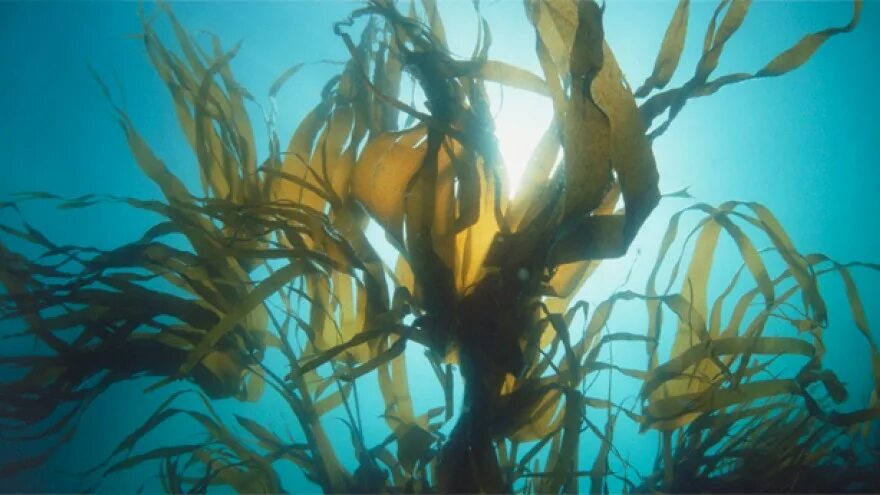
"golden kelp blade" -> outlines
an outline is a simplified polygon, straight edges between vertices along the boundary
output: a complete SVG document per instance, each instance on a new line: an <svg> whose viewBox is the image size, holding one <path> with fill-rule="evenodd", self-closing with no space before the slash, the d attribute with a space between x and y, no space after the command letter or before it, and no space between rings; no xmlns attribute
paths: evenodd
<svg viewBox="0 0 880 495"><path fill-rule="evenodd" d="M712 215L698 224L695 248L679 297L685 304L672 309L680 321L670 360L658 366L652 365L644 381L641 394L645 401L643 426L679 435L680 441L676 449L664 442L664 473L656 475L648 484L670 490L689 490L696 486L721 487L726 483L755 483L756 490L767 490L776 483L774 476L747 462L724 476L710 477L711 469L698 474L708 461L698 456L709 448L740 449L756 440L752 435L732 435L750 415L742 416L738 411L768 407L788 411L777 416L776 425L759 431L766 438L788 438L777 448L781 452L814 449L809 438L829 429L842 433L854 424L880 416L880 410L873 401L867 408L845 413L830 411L813 395L821 392L836 404L845 399L846 391L832 371L820 369L824 350L821 332L809 332L812 343L804 339L804 329L813 328L786 317L784 310L796 294L802 294L803 313L817 326L825 319L825 306L818 291L818 278L830 272L839 272L842 265L832 262L824 267L827 257L799 254L778 223L763 206L752 203L729 203L717 209L697 206ZM720 307L739 278L742 268L735 274L731 283L713 304L711 319L707 321L706 284L701 281L710 265L700 261L712 256L722 225L740 248L746 265L755 277L756 286L743 294L726 324L722 320ZM760 253L753 259L751 248L743 250L742 231L729 228L731 219L752 225L773 242L787 267L778 277L767 280ZM759 379L772 360L752 360L760 355L783 356L804 356L804 366L789 378ZM819 454L799 461L805 477L823 477L823 462L831 462ZM681 444L695 426L712 424L713 442ZM765 336L765 326L771 321L789 321L798 337ZM677 214L672 220L653 273L657 273L677 229ZM764 294L765 304L743 328L745 309L757 294ZM652 296L661 304L648 304L650 319L669 301L667 296ZM860 328L857 293L849 292L854 318ZM860 476L860 468L854 465L852 470L839 472L841 479ZM785 437L782 429L792 426L801 429L801 435ZM872 361L876 361L876 346L868 337ZM672 475L672 464L689 466L683 471L677 468L678 475ZM653 274L649 282L649 293L657 294ZM670 284L677 277L679 258L670 278ZM792 287L779 291L785 282L795 282ZM823 388L807 388L818 381ZM877 271L877 265L863 265ZM875 383L879 375L873 371Z"/></svg>
<svg viewBox="0 0 880 495"><path fill-rule="evenodd" d="M659 200L656 167L634 99L601 33L601 12L593 2L539 2L527 2L527 10L539 36L538 55L554 100L555 120L564 150L566 213L562 226L555 235L550 254L553 263L563 264L576 261L620 256L624 253L644 220ZM609 163L618 178L627 211L623 217L588 214L596 209L612 184L611 169L606 168ZM570 86L570 94L552 89L561 76L562 84ZM583 150L582 143L588 143Z"/></svg>
<svg viewBox="0 0 880 495"><path fill-rule="evenodd" d="M751 0L725 0L720 2L712 18L705 37L703 54L698 63L693 77L681 87L656 93L641 104L640 110L646 126L650 128L654 119L669 109L669 115L666 121L651 131L651 138L661 135L684 106L688 99L713 94L724 86L756 78L779 76L797 68L804 64L818 49L823 43L833 36L851 31L858 24L863 4L862 0L853 0L853 14L849 23L841 27L829 28L806 36L793 46L777 56L761 69L753 74L745 73L732 73L709 80L712 73L716 69L726 43L739 28L744 20L751 4ZM727 9L720 25L716 28L716 22L719 14L726 7ZM647 96L649 90L645 87L639 96ZM677 22L677 18L673 18L673 23Z"/></svg>
<svg viewBox="0 0 880 495"><path fill-rule="evenodd" d="M144 172L160 185L168 203L120 198L104 198L159 213L167 219L137 242L118 249L81 256L78 248L58 248L42 237L26 234L24 238L80 265L80 272L46 271L51 265L30 263L4 250L4 257L24 263L17 272L5 271L2 280L9 293L3 304L31 322L32 332L43 332L50 343L57 343L57 356L14 359L17 365L30 370L23 381L3 385L4 402L16 405L4 410L4 418L23 422L53 421L44 436L61 434L60 442L66 442L73 432L72 423L94 397L113 383L142 375L190 378L213 398L232 396L254 401L266 380L253 369L260 364L267 342L278 345L280 341L268 335L265 300L304 274L351 266L344 253L351 248L338 236L327 235L327 217L296 205L272 205L246 191L253 180L253 153L242 148L233 174L208 171L206 191L217 197L198 200L170 173L138 135L123 110L116 108L133 152ZM212 77L220 73L231 87L226 65L231 57L215 49L216 59L204 67L191 58L192 68L185 68L155 39L149 24L145 24L149 52L177 101L181 123L187 133L189 104L195 108L196 121L200 112L213 112L214 123L239 147L249 141L235 97L213 91ZM345 480L316 419L322 410L341 404L333 394L291 406L311 432L308 450L318 459L316 479L323 485L341 487ZM224 482L241 491L279 491L266 467L250 475L230 466L204 479L204 483ZM147 452L111 467L111 472L152 459L176 457L190 451L210 466L216 453L204 445L190 445ZM289 264L276 269L266 266L271 275L262 281L249 275L263 260L286 258ZM195 252L180 251L162 242L161 236L180 232L186 236ZM192 133L200 166L214 167L200 146L211 139L210 134ZM184 291L184 296L147 287L148 282L163 279ZM281 226L286 244L279 249L265 236ZM83 327L71 344L63 343L53 334ZM230 222L245 214L251 215L246 234ZM307 248L315 238L320 239L330 257ZM77 387L103 373L104 377L94 386L70 393ZM46 458L42 455L9 470L35 466ZM83 208L88 202L78 200L62 202L61 207ZM39 315L61 309L61 315L46 322ZM195 49L183 36L184 53L192 57ZM229 437L222 430L207 428L214 437ZM156 425L147 423L138 432L145 433ZM39 405L22 398L40 396ZM233 148L224 148L217 153L233 152Z"/></svg>
<svg viewBox="0 0 880 495"><path fill-rule="evenodd" d="M689 0L680 0L664 36L652 73L644 83L635 92L635 97L644 97L653 89L661 89L669 82L677 67L684 47L689 14Z"/></svg>
<svg viewBox="0 0 880 495"><path fill-rule="evenodd" d="M436 1L410 2L406 14L391 0L370 1L333 28L351 57L284 145L272 128L267 158L260 164L246 103L253 99L234 79L231 66L238 49L224 50L215 36L209 49L194 41L165 7L179 49L168 49L145 19L143 39L152 64L171 94L178 119L199 167L204 198L195 197L146 144L123 109L113 106L137 164L163 191L163 201L86 197L59 201L62 208L81 208L99 201L120 202L159 214L163 220L136 242L108 251L57 246L28 225L2 231L45 250L43 258L29 259L0 245L3 316L20 320L50 353L0 359L23 372L0 388L4 431L48 425L30 437L55 439L48 451L1 469L3 475L40 465L73 434L80 413L113 383L146 375L165 385L184 379L199 388L199 406L183 408L174 392L92 472L111 473L159 461L163 488L172 492L224 489L272 493L282 491L276 461L290 461L324 492L503 492L528 479L541 493L577 492L579 478L589 477L594 493L607 491L617 465L631 466L613 443L619 415L664 435L656 472L635 483L622 475L631 490L712 491L754 478L756 489L775 488L774 480L807 471L807 487L831 464L835 434L847 437L879 416L880 356L849 269L872 265L838 264L820 255L800 255L771 212L756 203L697 204L691 209L707 215L694 226L695 254L677 258L667 284L656 281L678 233L681 213L672 218L644 295L624 290L593 308L573 298L602 258L622 256L661 197L650 138L663 132L688 99L747 78L779 75L803 64L828 37L853 29L861 12L858 1L850 24L809 35L757 73L708 79L751 6L748 0L723 0L712 16L694 78L683 87L659 92L639 106L635 100L667 85L681 59L690 2L678 2L650 75L634 95L603 36L602 8L593 1L526 1L542 76L488 58L491 27L474 3L479 32L469 60L451 54ZM875 381L873 402L864 410L836 411L847 390L832 371L822 368L825 309L817 279L830 271L842 277L856 327L869 343ZM531 157L526 188L508 205L486 80L547 96L555 119ZM290 439L243 414L225 422L211 402L222 397L255 402L264 393L276 393L302 431ZM443 406L418 411L410 394L406 345L423 344L443 393ZM711 302L707 286L721 234L732 239L744 263L721 295ZM603 373L642 382L640 407L632 410L594 393L593 382ZM364 384L378 388L384 402L385 440L368 445L358 395ZM142 451L144 438L172 419L193 420L202 434L192 443L164 445ZM647 304L647 331L606 331L614 311L629 302ZM648 369L630 369L603 356L616 341L646 344ZM378 224L399 254L396 269L386 266L366 232L371 222ZM328 420L341 421L349 433L354 465L343 465L331 437ZM781 257L786 269L774 278L750 229L756 229ZM660 357L657 351L664 313L677 319L672 355ZM765 378L777 355L806 363L789 375ZM451 361L462 373L465 400L454 416ZM425 113L400 99L408 82L428 99ZM582 469L581 446L586 431L599 448L589 470ZM774 443L781 448L761 458L769 467L750 463L752 449ZM795 336L774 336L764 329L777 319L789 325ZM299 68L294 65L271 86L271 100ZM285 370L269 369L266 353L280 353ZM347 31L358 18L366 22L357 43ZM586 408L604 409L605 425L595 425ZM181 233L192 248L178 249L166 236ZM653 119L669 109L669 120L648 134ZM802 303L795 318L786 312L799 294ZM862 473L842 468L834 481ZM748 279L755 284L741 295L735 287ZM738 297L729 316L722 306L731 297ZM456 418L448 438L440 426ZM583 332L571 326L583 315Z"/></svg>
<svg viewBox="0 0 880 495"><path fill-rule="evenodd" d="M425 150L424 139L426 133L422 130L417 128L403 133L393 133L370 140L362 153L354 173L352 187L354 195L399 243L403 243L404 196L407 185L414 175L423 158Z"/></svg>

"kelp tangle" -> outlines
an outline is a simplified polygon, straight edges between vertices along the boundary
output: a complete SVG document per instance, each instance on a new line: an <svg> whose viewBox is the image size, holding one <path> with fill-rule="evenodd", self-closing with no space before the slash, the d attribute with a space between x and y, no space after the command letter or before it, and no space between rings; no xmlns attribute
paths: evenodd
<svg viewBox="0 0 880 495"><path fill-rule="evenodd" d="M112 105L137 164L165 195L160 201L98 195L68 199L33 192L1 205L9 212L26 200L56 201L61 208L83 208L98 202L122 203L163 217L138 240L110 250L57 245L26 223L1 226L5 236L30 244L39 255L25 256L0 243L3 320L21 327L7 339L37 339L33 354L5 356L0 409L4 439L43 442L40 454L0 467L5 477L43 464L73 436L83 411L112 385L145 376L166 400L91 473L110 473L153 462L166 492L198 492L217 486L249 493L283 491L278 470L289 460L324 492L574 493L585 477L593 493L606 493L611 479L627 492L782 491L880 491L870 431L880 412L880 354L850 271L879 269L874 263L838 263L822 255L799 253L771 211L756 203L697 204L672 217L644 292L620 291L594 308L574 298L602 260L622 256L661 197L651 144L690 100L749 79L780 76L804 64L828 38L855 28L863 2L856 0L850 23L808 35L754 73L714 74L726 44L742 24L751 2L722 0L714 11L693 76L682 86L664 90L678 66L688 25L689 1L679 1L649 77L633 92L603 35L603 8L593 1L527 0L523 7L534 32L541 75L488 58L490 27L473 2L480 28L471 59L451 55L434 0L403 4L372 0L333 27L351 56L284 145L269 119L269 155L261 160L247 106L254 103L229 68L238 47L226 51L215 37L210 47L195 42L166 6L161 8L177 39L171 50L154 32L155 18L144 18L142 39L150 61L172 96L180 126L197 159L203 189L199 196L174 175L143 140L122 108ZM488 82L545 96L555 115L531 157L521 191L509 199L486 88ZM848 396L845 386L823 363L827 310L817 282L828 275L842 278L853 318L871 356L873 387L870 403L853 412L835 409ZM214 408L216 400L256 401L266 391L281 397L300 433L286 438L243 414L231 425ZM639 474L613 442L614 427L621 413L661 438L653 472ZM405 349L411 341L422 345L444 395L441 407L416 412L409 394ZM377 386L385 403L386 440L366 443L356 388ZM708 279L721 238L730 237L744 261L722 294L710 301ZM191 418L203 432L200 441L144 449L141 440L174 418ZM616 403L594 383L601 372L642 382L635 405ZM615 341L642 342L647 355L644 369L625 368L606 360L605 348ZM629 302L643 306L648 327L630 332L606 331L614 309ZM338 413L349 433L357 465L342 465L328 434L330 412ZM399 254L395 267L387 266L365 230L376 222ZM673 317L676 330L668 357L657 352L664 319ZM418 87L427 101L422 110L400 98ZM453 374L458 370L464 385L462 404L453 404ZM300 65L284 73L271 88L270 99L295 75ZM176 405L187 392L202 398L200 408ZM284 356L286 370L265 364L270 351ZM595 459L583 459L582 445L599 445ZM685 215L698 217L685 234L678 230ZM604 427L588 419L589 411L604 411ZM779 371L772 365L781 359L798 365Z"/></svg>

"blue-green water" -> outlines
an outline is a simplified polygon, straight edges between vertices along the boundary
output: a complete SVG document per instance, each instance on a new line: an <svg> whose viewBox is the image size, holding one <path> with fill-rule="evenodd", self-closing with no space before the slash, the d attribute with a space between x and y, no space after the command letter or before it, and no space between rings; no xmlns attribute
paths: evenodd
<svg viewBox="0 0 880 495"><path fill-rule="evenodd" d="M880 261L880 173L878 167L880 60L880 4L867 2L860 26L852 33L830 39L804 67L780 78L746 82L689 103L667 133L654 143L664 193L687 186L696 199L714 204L731 199L761 201L777 215L802 251L824 253L839 260ZM198 185L198 172L175 118L168 93L149 65L142 43L131 36L141 30L135 2L0 3L0 171L0 199L21 191L42 190L69 197L92 193L158 198L160 192L138 170L110 108L90 74L89 65L100 73L147 141L187 184ZM243 47L232 64L238 80L262 103L274 78L294 63L346 59L345 46L332 34L331 23L343 19L356 4L344 2L189 2L173 4L173 9L187 29L216 32L228 46L243 38ZM15 491L69 491L81 487L79 480L58 473L89 467L109 453L121 437L142 422L162 396L142 393L142 383L118 386L92 406L75 438L44 467L0 482L1 489ZM847 22L852 8L848 2L759 2L723 56L718 72L754 71L806 33ZM87 210L61 211L33 202L23 207L28 220L55 241L108 248L137 238L156 218L119 205L99 205ZM631 84L638 85L648 74L674 2L609 2L605 11L606 36ZM827 363L849 386L851 407L867 401L869 356L852 324L837 280L828 279L823 286L830 310ZM583 297L598 300L623 281L636 252L641 251L631 282L643 280L670 214L688 202L669 199L653 213L626 259L606 264ZM491 56L537 70L533 40L518 2L497 1L482 6L494 30ZM550 115L524 96L506 94L498 137L509 161L539 135ZM286 136L317 100L322 85L339 67L330 63L307 66L279 95L279 135ZM454 52L470 54L476 25L468 2L441 3ZM702 31L715 3L696 2L691 17L692 35L673 85L684 81L699 55ZM623 426L616 436L618 448L630 452L635 465L650 468L657 438ZM98 491L133 491L156 472L142 469L102 479ZM247 407L248 414L280 429L292 419L269 401ZM857 273L870 319L877 322L878 278ZM296 494L316 490L288 463L283 486ZM190 434L184 423L159 431L155 442ZM27 452L28 447L3 442L0 458L8 460ZM339 423L336 440L345 445L348 433ZM424 369L411 365L411 380L416 383ZM718 270L735 269L741 261L732 258ZM592 447L585 441L583 458L591 459ZM432 403L429 390L415 402ZM623 397L637 393L634 389L618 391ZM625 356L630 350L622 346L616 352ZM157 490L156 479L146 489Z"/></svg>

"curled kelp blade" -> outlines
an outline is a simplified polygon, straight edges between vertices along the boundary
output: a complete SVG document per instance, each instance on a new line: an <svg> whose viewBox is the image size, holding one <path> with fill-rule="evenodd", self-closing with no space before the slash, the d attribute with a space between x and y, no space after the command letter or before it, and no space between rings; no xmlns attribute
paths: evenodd
<svg viewBox="0 0 880 495"><path fill-rule="evenodd" d="M723 87L750 79L779 76L796 69L808 61L819 48L831 37L848 32L855 28L859 21L863 4L862 0L854 0L852 17L848 23L842 26L829 28L807 35L794 45L776 56L761 69L753 73L732 73L710 79L719 62L722 53L726 44L741 26L751 7L751 0L722 0L718 5L710 21L705 37L703 51L692 78L680 87L655 93L639 106L646 127L651 128L654 120L669 110L667 119L651 131L651 138L657 137L665 131L689 99L713 94ZM671 22L655 67L655 72L638 91L640 97L647 96L653 88L663 88L661 82L669 77L677 64L672 62L680 56L682 39L686 30L686 2L681 2ZM725 13L718 23L720 12Z"/></svg>
<svg viewBox="0 0 880 495"><path fill-rule="evenodd" d="M781 310L795 294L802 294L802 313L819 327L825 320L825 306L818 291L817 277L821 274L811 263L819 260L798 253L783 230L768 211L760 205L729 203L718 209L707 209L703 206L697 206L713 215L704 222L700 222L693 232L699 232L690 266L686 274L676 307L670 306L678 317L679 327L671 353L671 359L684 359L689 364L678 366L673 370L664 370L662 366L653 371L663 371L664 381L670 381L675 374L683 374L696 363L680 356L697 351L693 343L699 343L709 349L715 363L714 374L733 363L733 358L719 358L723 353L718 346L725 338L736 338L740 335L755 340L740 351L747 356L758 351L759 347L770 343L769 337L762 337L764 327L772 316L785 313ZM742 295L727 324L720 321L721 305L733 286L727 288L713 305L711 318L707 319L708 312L706 278L710 265L703 260L712 258L721 226L734 240L756 282L756 286ZM769 238L787 265L782 274L771 280L759 253L746 242L743 231L732 226L731 219L750 224ZM798 350L802 344L793 341L780 347L781 352L820 357L822 346L820 333L812 333L818 349L802 352ZM757 293L762 294L765 305L745 327L741 327L747 306ZM652 273L656 274L664 259L668 243L661 246L661 255ZM781 283L792 279L796 285L780 292ZM649 280L648 293L656 294L654 274ZM800 334L805 327L798 322L788 319ZM675 263L669 282L677 277L679 261ZM664 305L670 305L669 296L655 296ZM678 218L672 218L669 233L674 234ZM751 210L752 215L736 211L737 206ZM712 377L712 368L704 368L700 372ZM687 380L691 387L705 387L692 380ZM726 371L727 379L738 379L739 373L732 375ZM656 313L658 306L649 304L649 311ZM736 272L732 284L740 277ZM697 360L705 361L710 355Z"/></svg>
<svg viewBox="0 0 880 495"><path fill-rule="evenodd" d="M655 61L653 72L635 92L635 96L644 97L654 89L661 89L669 82L677 67L683 50L687 29L690 5L689 0L680 0L665 33L659 52Z"/></svg>
<svg viewBox="0 0 880 495"><path fill-rule="evenodd" d="M179 124L198 159L204 193L224 198L229 197L238 202L257 199L262 195L260 179L256 172L257 159L254 135L245 105L251 96L235 81L229 66L239 47L225 53L217 38L213 37L211 50L206 50L197 44L177 20L170 8L164 4L160 6L172 25L173 31L183 57L179 57L161 42L154 29L152 20L143 17L143 40L151 62L173 97Z"/></svg>
<svg viewBox="0 0 880 495"><path fill-rule="evenodd" d="M368 296L362 293L345 296L343 275L324 275L337 269L351 276L354 266L361 270L371 259L363 254L356 260L353 247L339 235L325 214L299 204L261 204L258 197L233 194L223 189L238 180L242 192L253 177L250 160L223 161L237 173L223 175L224 187L208 173L211 198L194 198L147 146L121 108L115 107L133 153L144 171L160 185L167 202L116 198L60 200L63 208L82 208L96 201L115 201L158 213L168 219L150 230L137 242L108 251L55 245L26 224L24 230L4 227L5 232L45 249L44 258L31 261L4 248L4 316L23 318L30 325L26 332L41 336L57 352L55 356L16 357L6 363L26 370L25 378L4 385L4 417L11 420L10 428L20 428L22 423L51 422L38 436L59 436L65 442L72 435L74 421L92 398L110 385L142 374L190 379L212 398L227 397L255 400L264 381L252 368L258 365L267 344L278 345L279 338L268 334L266 299L292 286L305 275L333 277L345 307L340 325L351 333L362 324L350 318L354 310L362 318ZM172 56L165 50L156 61L159 72L172 71L177 79L165 79L173 93L187 87L186 102L197 113L215 111L211 127L241 145L246 141L242 113L233 96L220 94L212 78L221 74L230 88L234 86L227 65L231 55L215 50L215 61L201 67L191 58L189 68L162 66ZM323 482L341 487L342 469L333 466L332 455L318 425L313 425L312 449L323 452ZM312 408L319 413L342 405L339 394L316 397ZM164 235L184 233L194 251L164 243ZM254 261L284 260L286 265L264 266L268 276L253 275ZM30 462L9 466L9 474L44 461L45 455ZM213 139L209 133L194 133L196 148ZM375 279L358 283L362 291L365 285L378 296ZM85 388L80 385L103 373L105 378ZM182 37L183 51L190 57L194 48ZM164 50L155 38L150 38L149 50ZM73 331L76 337L70 340L56 336ZM147 457L154 460L168 453L162 450ZM382 303L383 297L372 296L374 306ZM201 156L200 165L217 164ZM274 240L274 232L280 232L282 245ZM65 258L60 271L54 259ZM314 413L299 408L304 418ZM59 311L49 319L42 315ZM223 113L235 113L235 120Z"/></svg>
<svg viewBox="0 0 880 495"><path fill-rule="evenodd" d="M36 421L49 417L61 406L76 408L90 398L83 385L98 376L104 375L97 388L102 389L113 383L144 374L172 376L169 369L186 365L185 356L196 349L206 330L221 322L224 314L236 311L228 298L234 291L246 291L251 282L246 278L221 278L211 267L235 258L238 250L218 248L214 258L202 257L172 247L160 241L161 233L174 233L173 228L153 230L140 241L109 251L55 246L42 261L29 262L3 247L5 262L1 278L6 292L3 296L4 316L24 319L28 327L16 337L40 336L54 347L54 353L37 357L4 357L5 364L28 370L24 378L4 384L3 390L10 406L6 411L8 417ZM254 306L240 312L236 322L185 375L213 397L241 395L248 376L248 366L260 358L270 339L266 332L266 312L262 306ZM62 270L55 269L52 258L66 257ZM24 234L5 226L6 233ZM39 401L23 400L34 395L41 397Z"/></svg>
<svg viewBox="0 0 880 495"><path fill-rule="evenodd" d="M755 483L755 490L770 489L785 468L771 476L758 472L758 464L743 463L738 453L768 441L799 459L796 464L808 478L822 477L834 462L823 455L825 443L812 443L823 435L850 436L854 426L866 425L880 415L874 400L851 412L834 411L834 405L846 399L846 389L833 372L822 367L824 352L822 331L827 311L818 288L818 278L838 272L843 278L857 330L864 336L866 323L857 293L847 280L848 268L821 255L800 255L782 228L766 208L755 203L728 203L718 208L695 207L709 214L685 238L695 245L687 271L681 272L682 258L675 260L666 288L656 289L657 276L678 230L679 216L673 216L648 285L648 296L637 296L648 301L650 329L660 329L659 317L667 307L678 320L678 330L669 359L658 366L653 345L648 347L650 367L645 376L641 392L644 403L641 426L666 432L661 450L661 471L649 479L648 485L672 490L724 486L728 483ZM706 274L721 232L731 236L745 262L711 306L707 297ZM802 368L766 380L767 367L781 356L801 356ZM774 246L773 250L755 251L744 241L745 231L731 228L737 222L754 228ZM744 271L751 272L755 284L740 294L731 313L721 311ZM778 276L768 277L764 257L775 253L784 263L784 269ZM746 424L763 411L771 411L776 419L756 429ZM770 323L782 323L790 328L791 337L770 335ZM714 428L706 442L690 434L708 423ZM861 468L855 465L838 479L852 481L862 474ZM726 465L725 454L735 466L718 475L714 466ZM876 360L876 347L871 337L866 337L873 364ZM670 287L684 276L680 294L669 294ZM760 307L748 309L758 296L764 301ZM796 307L799 315L792 318L786 313ZM876 271L876 265L853 264ZM868 372L877 383L876 369ZM740 435L743 427L753 433Z"/></svg>
<svg viewBox="0 0 880 495"><path fill-rule="evenodd" d="M866 426L880 414L875 399L852 412L835 411L834 404L846 399L846 390L833 371L821 368L824 349L821 332L828 312L819 289L819 277L837 274L844 280L856 329L866 337L873 364L876 360L876 349L848 266L877 270L876 265L856 263L849 265L837 263L821 255L801 255L772 214L760 204L731 202L716 207L697 205L687 211L707 213L687 235L679 234L680 214L673 216L648 283L648 295L620 292L594 309L582 339L571 346L575 354L585 358L582 367L587 377L591 369L607 369L643 380L643 413L630 415L644 427L667 431L673 438L694 424L701 424L713 417L726 418L731 411L762 407L765 402L800 415L811 427L792 441L789 452L813 451L810 438L826 430L852 436L853 428ZM597 338L619 302L645 300L649 311L649 335L631 337L647 342L650 367L645 371L614 368L595 361L605 337ZM743 258L743 266L734 273L730 283L714 301L708 298L707 283L712 257L723 234L731 239ZM652 482L669 489L689 480L678 477L671 466L685 455L699 458L699 452L686 445L664 442L663 471ZM656 345L662 313L672 314L679 323L671 358L661 365L657 363ZM768 364L781 356L800 356L804 366L774 380L764 380ZM800 465L816 475L826 469L820 447ZM673 241L680 237L694 245L694 251L668 260ZM794 336L778 337L764 331L770 322L783 322ZM772 277L766 257L773 256L784 264L782 272ZM659 282L658 275L665 260L674 262L668 282ZM784 438L786 421L767 431L764 438ZM718 419L720 432L739 427L738 420ZM738 454L737 446L744 436L735 436L729 446L733 462ZM553 368L561 379L569 368L563 360ZM731 474L731 479L748 479L751 467ZM732 298L732 292L737 294L732 312L723 311L724 301ZM745 281L750 274L753 286L733 291L738 281ZM694 482L703 479L711 487L709 474L691 474ZM774 248L760 251L753 246L760 240ZM546 431L537 437L547 442L555 433ZM731 436L719 433L714 445ZM681 293L670 292L676 283L681 283ZM773 486L772 478L762 478L764 486ZM843 479L863 472L856 468ZM798 306L796 317L787 313ZM876 384L877 372L869 370ZM751 303L760 301L761 305L755 309Z"/></svg>
<svg viewBox="0 0 880 495"><path fill-rule="evenodd" d="M512 237L500 236L490 250L488 262L495 266L501 259L524 260L530 257L545 258L546 265L552 269L563 264L622 256L640 227L659 199L656 167L634 98L603 36L601 10L594 2L526 2L526 11L537 35L537 49L547 89L554 106L554 122L531 159L527 173L530 179L513 203L509 216L517 231ZM625 214L600 213L599 209L615 189L621 191L625 205ZM562 160L558 167L556 161L561 149Z"/></svg>
<svg viewBox="0 0 880 495"><path fill-rule="evenodd" d="M378 258L367 243L362 230L365 225L362 215L348 203L348 192L355 151L366 134L378 132L377 122L370 120L373 96L358 84L360 60L351 60L339 79L327 86L322 103L303 121L293 137L276 175L273 168L263 168L275 186L275 201L288 202L316 212L324 212L330 204L330 221L309 221L306 226L312 229L305 235L290 237L288 228L279 239L281 243L327 251L335 259L337 269L366 268L369 276L365 283L357 282L356 294L346 288L349 284L338 274L332 275L332 284L321 275L302 272L308 280L305 285L311 305L311 334L318 348L325 348L344 341L362 329L371 314L387 312L382 270ZM199 59L207 57L170 16L190 70L172 67L174 73L202 81L195 96L190 95L196 116L210 104L229 107L238 122L243 120L241 94L233 94L229 88L237 88L228 66L229 54L220 56L215 39L214 49L216 60L209 64ZM233 315L212 330L180 370L184 374L227 330L237 316ZM259 290L251 294L250 305L284 285L297 268L292 266L272 273ZM379 31L372 24L363 33L359 53L385 63L384 53L371 54L368 47ZM332 306L341 307L329 300L342 298L342 335L331 337L330 333L341 326L326 317ZM352 245L324 233L340 227ZM241 170L241 177L249 177L250 166L240 161L232 167ZM229 94L225 95L212 78L219 73ZM216 140L207 134L194 136L198 145ZM371 358L369 349L362 347L359 360ZM164 72L160 62L174 59L169 55L156 61L157 69ZM246 136L233 134L234 141L249 142ZM379 77L394 79L394 74L379 73ZM180 81L171 81L168 86L182 86ZM154 49L162 48L153 35ZM235 130L247 130L247 126L238 125ZM209 96L218 101L205 101ZM330 222L336 225L327 229Z"/></svg>
<svg viewBox="0 0 880 495"><path fill-rule="evenodd" d="M140 428L127 437L102 465L105 474L131 469L148 462L163 461L160 476L163 485L169 492L178 493L185 491L202 492L209 487L225 486L239 492L258 493L277 493L283 490L274 462L285 460L292 462L305 471L308 476L314 476L315 461L309 457L308 446L304 443L291 443L277 437L252 421L240 416L235 417L237 421L257 442L244 441L223 424L222 420L205 397L202 401L205 412L187 408L169 407L177 393L163 403ZM204 439L200 442L159 447L132 455L130 453L144 436L175 416L186 416L201 428ZM122 459L123 448L129 453Z"/></svg>

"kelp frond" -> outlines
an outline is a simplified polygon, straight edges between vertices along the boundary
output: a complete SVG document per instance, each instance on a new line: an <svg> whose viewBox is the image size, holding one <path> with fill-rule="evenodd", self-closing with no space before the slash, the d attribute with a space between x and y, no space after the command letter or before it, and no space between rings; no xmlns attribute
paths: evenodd
<svg viewBox="0 0 880 495"><path fill-rule="evenodd" d="M145 16L141 38L151 63L171 95L176 115L200 170L201 192L196 194L166 166L100 81L137 164L162 191L162 199L95 196L67 199L37 192L18 199L52 201L69 210L111 201L157 214L163 219L136 241L111 250L57 245L22 220L1 230L39 252L28 257L0 244L3 320L21 323L25 330L8 338L35 338L40 352L2 357L0 363L15 371L0 384L0 428L7 438L55 440L44 453L1 468L6 476L41 465L74 434L81 411L113 385L145 376L166 400L91 473L111 473L157 462L166 492L202 492L217 485L245 492L282 492L279 464L288 460L325 492L575 492L586 477L594 493L606 492L612 479L630 491L876 489L861 466L847 461L863 451L856 430L869 428L879 415L880 355L850 270L880 268L868 263L838 263L821 254L801 254L770 211L756 203L698 204L672 217L644 292L619 291L593 308L574 298L602 260L623 256L661 198L652 144L691 98L712 94L727 84L784 74L799 67L830 37L854 29L861 12L858 0L850 23L808 35L756 72L712 77L723 50L749 11L749 0L721 0L710 22L694 76L681 87L664 90L682 58L690 4L678 2L649 78L633 92L603 36L603 8L591 1L525 1L525 13L534 32L541 75L489 58L490 26L474 3L480 29L471 58L453 56L435 1L410 2L407 10L390 0L372 0L332 27L351 56L284 144L268 115L269 145L261 161L249 110L255 99L235 80L231 66L239 48L225 49L215 36L207 48L193 40L166 6L161 6L178 46L168 47ZM523 189L508 199L486 81L544 95L555 116L529 160ZM854 410L839 409L848 395L838 376L823 365L827 309L818 281L832 274L842 278L854 322L872 358L872 402ZM266 390L281 397L299 431L287 439L242 412L233 425L214 409L215 400L257 401ZM662 437L654 472L639 477L613 438L616 423L630 420ZM443 397L438 407L417 412L410 397L405 348L411 342L423 346ZM744 260L724 291L710 303L709 276L723 232ZM385 440L366 444L357 387L377 387L384 402ZM143 450L141 441L164 424L193 420L199 438ZM640 381L639 403L630 408L593 385L600 374ZM616 307L636 303L647 308L645 330L608 331ZM644 343L645 368L624 367L605 357L614 342ZM328 431L331 411L347 430L357 465L343 465ZM694 248L664 271L685 213L702 213L682 242ZM386 266L367 230L372 221L379 225L398 254L395 266ZM664 319L672 316L677 326L669 356L659 352ZM460 408L453 403L453 365L460 371L465 390ZM270 88L270 100L295 77L299 64L284 72ZM400 98L415 86L427 97L424 111ZM200 402L181 406L181 385L193 385ZM586 437L599 447L593 459L582 456ZM796 371L778 371L775 360L797 362ZM268 353L282 355L284 370L268 363ZM359 38L350 33L358 19L366 21ZM599 411L605 425L590 420Z"/></svg>

